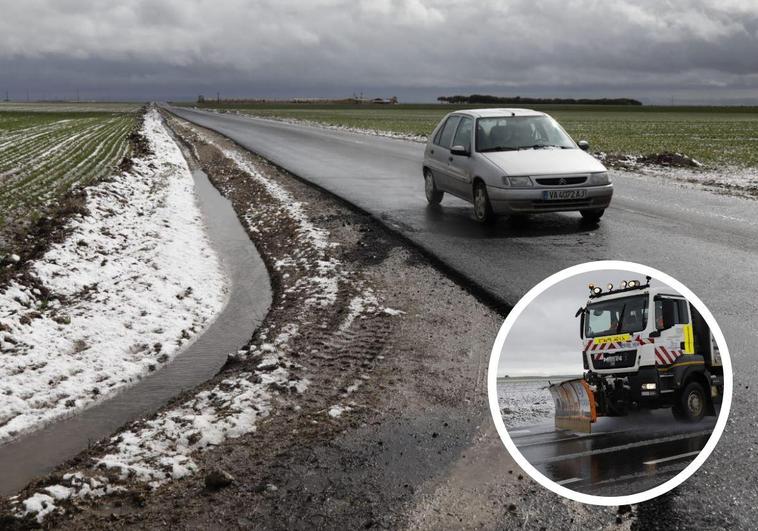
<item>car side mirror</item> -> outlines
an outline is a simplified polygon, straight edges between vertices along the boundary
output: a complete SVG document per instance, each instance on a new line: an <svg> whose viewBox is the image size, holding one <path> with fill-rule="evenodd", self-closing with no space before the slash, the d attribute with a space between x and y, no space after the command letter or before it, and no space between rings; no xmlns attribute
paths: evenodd
<svg viewBox="0 0 758 531"><path fill-rule="evenodd" d="M589 143L585 140L581 140L578 142L578 146L581 150L586 151L588 151L590 146L589 147Z"/></svg>
<svg viewBox="0 0 758 531"><path fill-rule="evenodd" d="M468 148L462 145L456 145L451 147L451 151L450 149L452 155L463 156L469 156L470 154Z"/></svg>

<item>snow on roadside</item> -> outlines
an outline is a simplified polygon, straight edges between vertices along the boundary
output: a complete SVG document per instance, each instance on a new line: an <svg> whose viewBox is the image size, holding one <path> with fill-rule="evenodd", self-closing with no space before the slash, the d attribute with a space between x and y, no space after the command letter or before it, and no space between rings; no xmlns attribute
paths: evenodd
<svg viewBox="0 0 758 531"><path fill-rule="evenodd" d="M549 379L536 377L534 378L499 378L497 382L497 389L498 401L506 428L510 429L516 427L552 421L555 409L552 397L548 389Z"/></svg>
<svg viewBox="0 0 758 531"><path fill-rule="evenodd" d="M193 179L181 152L167 131L158 112L152 109L146 116L142 130L154 153L134 160L133 170L87 189L87 216L78 216L69 222L71 233L63 243L53 245L43 258L31 265L31 275L38 280L29 286L14 280L0 292L0 441L7 440L62 416L70 415L111 395L168 362L222 310L226 299L226 280L206 233L195 197Z"/></svg>
<svg viewBox="0 0 758 531"><path fill-rule="evenodd" d="M758 168L727 167L717 170L710 168L681 168L645 165L638 165L632 168L616 170L624 173L628 172L649 178L680 182L684 185L705 188L714 192L754 198L758 195Z"/></svg>
<svg viewBox="0 0 758 531"><path fill-rule="evenodd" d="M66 511L65 505L40 497L66 491L70 503L103 495L136 482L154 488L198 472L197 453L232 439L255 431L260 420L269 416L278 401L307 392L310 382L302 366L294 360L302 354L293 350L294 341L306 325L322 326L318 321L321 311L336 304L341 293L352 293L349 311L336 333L345 333L354 320L385 311L372 290L362 282L361 275L333 256L334 243L328 232L313 223L304 208L287 189L258 170L248 157L235 150L215 146L267 192L272 201L252 204L242 218L252 233L263 233L269 227L292 222L295 241L287 246L288 254L275 262L274 267L280 273L282 297L296 301L295 310L285 324L268 323L258 331L256 342L229 357L233 360L247 360L254 369L228 375L223 380L149 419L129 426L105 444L99 458L64 478L60 483L34 493L25 499L15 499L13 503L17 516L32 515L40 521L53 511ZM352 407L338 405L331 409L330 417L336 420ZM350 386L349 392L357 391L360 381ZM90 483L97 481L97 491Z"/></svg>

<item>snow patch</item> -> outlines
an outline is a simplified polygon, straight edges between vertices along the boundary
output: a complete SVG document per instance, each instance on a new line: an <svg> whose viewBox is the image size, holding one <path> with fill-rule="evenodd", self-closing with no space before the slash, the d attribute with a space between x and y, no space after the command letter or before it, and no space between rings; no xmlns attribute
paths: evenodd
<svg viewBox="0 0 758 531"><path fill-rule="evenodd" d="M210 323L226 302L226 281L215 252L211 248L195 198L193 178L181 152L165 128L157 111L147 113L142 130L155 154L134 160L134 169L88 189L86 205L90 215L70 220L71 235L64 242L53 245L43 258L31 265L31 272L44 290L12 281L0 294L0 441L11 439L22 433L95 404L168 362Z"/></svg>
<svg viewBox="0 0 758 531"><path fill-rule="evenodd" d="M334 405L328 411L328 415L333 418L339 418L344 413L351 410L350 406Z"/></svg>

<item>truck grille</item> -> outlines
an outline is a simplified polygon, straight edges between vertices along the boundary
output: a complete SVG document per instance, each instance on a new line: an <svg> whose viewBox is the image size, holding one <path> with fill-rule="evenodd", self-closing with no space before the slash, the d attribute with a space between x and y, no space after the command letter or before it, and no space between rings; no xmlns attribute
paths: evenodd
<svg viewBox="0 0 758 531"><path fill-rule="evenodd" d="M604 370L633 367L635 364L637 352L636 350L629 350L610 353L604 352L591 353L593 366L595 369Z"/></svg>
<svg viewBox="0 0 758 531"><path fill-rule="evenodd" d="M552 177L536 178L536 182L541 185L546 186L554 186L575 185L584 183L588 178L585 176L574 176L572 177Z"/></svg>

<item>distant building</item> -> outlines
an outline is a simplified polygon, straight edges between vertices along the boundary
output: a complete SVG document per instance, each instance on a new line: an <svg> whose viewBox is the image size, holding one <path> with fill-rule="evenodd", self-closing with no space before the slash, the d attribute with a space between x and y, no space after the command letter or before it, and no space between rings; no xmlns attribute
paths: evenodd
<svg viewBox="0 0 758 531"><path fill-rule="evenodd" d="M370 99L370 103L377 104L397 104L398 102L398 98L394 96L388 99L380 98L375 98L371 100Z"/></svg>

